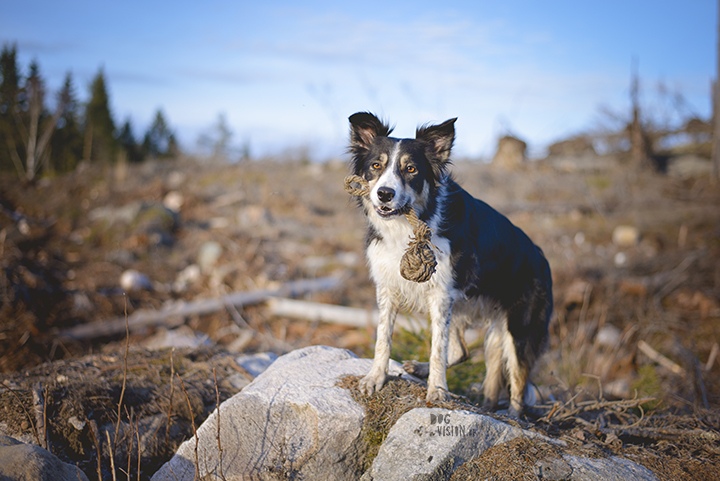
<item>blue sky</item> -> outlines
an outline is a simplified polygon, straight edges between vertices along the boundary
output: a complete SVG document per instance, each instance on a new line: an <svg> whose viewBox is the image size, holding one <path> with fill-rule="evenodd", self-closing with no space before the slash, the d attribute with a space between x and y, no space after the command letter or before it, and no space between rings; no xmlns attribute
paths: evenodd
<svg viewBox="0 0 720 481"><path fill-rule="evenodd" d="M492 156L497 138L509 131L525 139L536 154L553 141L597 124L601 105L616 111L626 111L632 58L637 57L643 90L649 99L659 83L683 94L692 110L705 117L710 113L710 86L716 70L717 2L708 0L660 1L607 0L602 2L492 0L441 2L346 2L328 1L282 2L180 1L0 0L0 43L16 42L21 68L36 58L50 90L58 89L67 71L72 71L80 99L86 100L89 82L102 65L109 81L112 111L118 124L131 117L137 136L146 129L156 109L162 108L186 149L195 149L199 134L209 131L223 112L238 144L248 142L254 155L284 151L287 147L306 146L316 157L342 156L347 136L347 117L358 110L372 110L396 125L396 136L413 136L416 125L457 117L457 156Z"/></svg>

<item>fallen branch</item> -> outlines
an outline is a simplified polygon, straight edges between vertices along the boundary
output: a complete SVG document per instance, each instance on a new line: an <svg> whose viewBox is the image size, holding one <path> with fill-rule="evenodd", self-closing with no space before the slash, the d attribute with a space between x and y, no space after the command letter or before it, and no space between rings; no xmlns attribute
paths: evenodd
<svg viewBox="0 0 720 481"><path fill-rule="evenodd" d="M377 326L380 313L376 310L369 310L336 305L296 300L278 297L269 300L268 305L271 314L276 316L305 319L315 322L323 322L358 328L371 327ZM423 327L422 323L407 316L398 314L395 325L413 332L419 331Z"/></svg>
<svg viewBox="0 0 720 481"><path fill-rule="evenodd" d="M720 433L698 429L655 428L649 427L629 427L617 425L609 425L608 427L598 429L607 435L611 433L617 436L628 436L649 439L655 441L665 440L668 441L677 441L682 439L695 438L703 439L712 442L720 440Z"/></svg>
<svg viewBox="0 0 720 481"><path fill-rule="evenodd" d="M653 348L643 340L638 341L638 347L640 351L652 360L674 373L680 375L685 373L684 369L676 363L660 353Z"/></svg>
<svg viewBox="0 0 720 481"><path fill-rule="evenodd" d="M718 354L720 350L720 346L716 341L712 347L707 361L705 365L704 364L704 369L706 372L710 372L714 364Z"/></svg>
<svg viewBox="0 0 720 481"><path fill-rule="evenodd" d="M169 318L208 314L222 310L228 305L241 306L256 304L263 302L273 297L288 297L313 292L328 290L338 287L342 282L340 278L331 276L315 279L301 280L288 282L277 289L269 290L242 291L228 294L219 298L201 299L189 302L178 302L159 310L153 310L143 309L135 311L127 320L127 325L131 331L141 328L155 326L164 324ZM94 322L59 331L58 336L60 337L84 340L119 334L126 330L126 317L120 317L113 319Z"/></svg>

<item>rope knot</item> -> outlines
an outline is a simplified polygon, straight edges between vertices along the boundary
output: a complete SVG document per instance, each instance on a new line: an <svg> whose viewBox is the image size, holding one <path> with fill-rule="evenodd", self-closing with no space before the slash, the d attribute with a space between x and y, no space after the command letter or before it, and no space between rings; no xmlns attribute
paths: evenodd
<svg viewBox="0 0 720 481"><path fill-rule="evenodd" d="M437 249L430 241L433 232L426 223L419 219L414 209L408 205L403 209L403 213L413 229L413 237L400 262L400 273L404 279L420 283L428 281L436 270L437 262L433 248ZM362 177L355 175L350 175L344 179L345 190L352 196L369 196L369 183Z"/></svg>

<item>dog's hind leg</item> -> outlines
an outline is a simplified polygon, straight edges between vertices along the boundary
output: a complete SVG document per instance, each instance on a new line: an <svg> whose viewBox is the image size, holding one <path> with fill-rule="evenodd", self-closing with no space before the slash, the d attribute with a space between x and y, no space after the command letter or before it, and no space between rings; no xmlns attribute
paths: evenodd
<svg viewBox="0 0 720 481"><path fill-rule="evenodd" d="M465 342L464 335L465 324L456 323L454 318L451 327L448 345L448 368L456 365L468 359L469 353ZM429 363L412 360L403 362L403 369L410 374L420 378L426 379L429 374Z"/></svg>
<svg viewBox="0 0 720 481"><path fill-rule="evenodd" d="M509 334L504 340L502 348L503 362L504 360L509 383L509 396L510 398L508 414L511 416L518 417L522 414L524 403L524 399L525 391L530 371L527 363L521 361L517 355L516 344Z"/></svg>
<svg viewBox="0 0 720 481"><path fill-rule="evenodd" d="M484 344L486 371L485 379L483 384L484 392L484 408L491 410L497 407L500 392L504 384L503 347L505 338L512 339L507 331L504 319L503 321L494 321L489 327L486 333Z"/></svg>
<svg viewBox="0 0 720 481"><path fill-rule="evenodd" d="M379 321L377 329L377 335L375 351L373 363L370 372L359 381L359 388L361 392L370 395L380 390L386 382L392 343L392 336L394 323L398 312L398 306L391 296L386 293L382 292L378 288Z"/></svg>

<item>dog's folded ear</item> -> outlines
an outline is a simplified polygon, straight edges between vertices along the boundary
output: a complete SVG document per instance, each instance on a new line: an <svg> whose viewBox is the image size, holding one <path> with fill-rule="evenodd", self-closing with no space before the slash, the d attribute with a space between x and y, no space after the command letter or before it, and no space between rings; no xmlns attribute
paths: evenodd
<svg viewBox="0 0 720 481"><path fill-rule="evenodd" d="M350 138L351 142L351 150L357 153L360 151L368 149L376 136L387 136L391 133L393 129L378 119L374 114L367 112L359 112L350 116L349 119L351 126Z"/></svg>
<svg viewBox="0 0 720 481"><path fill-rule="evenodd" d="M437 125L425 125L416 129L416 139L424 141L428 144L428 156L429 160L435 160L444 163L449 159L455 136L454 124L457 118L453 118Z"/></svg>

